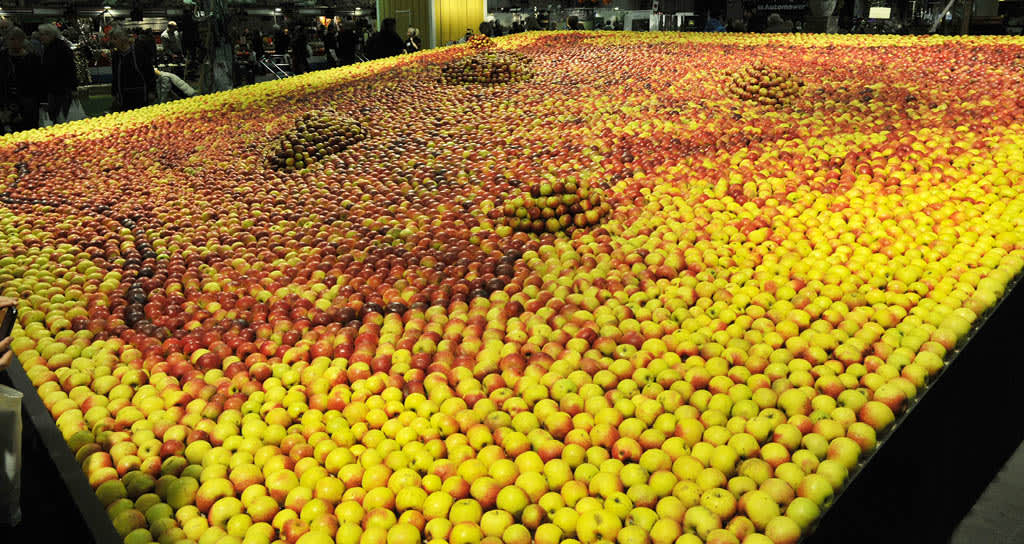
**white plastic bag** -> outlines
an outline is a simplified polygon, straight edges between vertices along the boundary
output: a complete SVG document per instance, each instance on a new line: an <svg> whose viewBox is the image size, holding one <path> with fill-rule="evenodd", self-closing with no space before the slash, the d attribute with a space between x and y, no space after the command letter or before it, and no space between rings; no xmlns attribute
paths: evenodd
<svg viewBox="0 0 1024 544"><path fill-rule="evenodd" d="M76 121L84 119L87 117L81 102L78 98L74 98L72 102L69 109L67 116L67 121Z"/></svg>
<svg viewBox="0 0 1024 544"><path fill-rule="evenodd" d="M22 428L21 406L23 395L19 390L0 384L0 525L16 526L21 520L20 499L20 480L22 460L21 446Z"/></svg>

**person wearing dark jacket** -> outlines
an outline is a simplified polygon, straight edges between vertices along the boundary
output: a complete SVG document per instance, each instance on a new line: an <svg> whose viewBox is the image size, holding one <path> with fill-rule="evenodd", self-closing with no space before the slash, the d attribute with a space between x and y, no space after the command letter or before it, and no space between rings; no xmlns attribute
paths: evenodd
<svg viewBox="0 0 1024 544"><path fill-rule="evenodd" d="M396 31L397 21L393 18L387 18L382 21L380 30L371 37L367 44L367 55L371 60L384 58L398 55L403 53L405 49L405 43Z"/></svg>
<svg viewBox="0 0 1024 544"><path fill-rule="evenodd" d="M335 25L331 23L326 32L323 39L323 43L325 51L325 55L328 59L331 66L336 66L338 63L337 51L338 45L338 34Z"/></svg>
<svg viewBox="0 0 1024 544"><path fill-rule="evenodd" d="M39 124L40 82L41 62L39 57L29 52L26 46L27 35L19 27L13 27L5 34L5 48L0 54L0 123L15 132L37 128Z"/></svg>
<svg viewBox="0 0 1024 544"><path fill-rule="evenodd" d="M419 29L410 26L407 30L407 38L403 48L406 53L414 53L420 51L422 47L422 41L419 35Z"/></svg>
<svg viewBox="0 0 1024 544"><path fill-rule="evenodd" d="M44 48L42 59L42 90L45 94L47 105L47 112L50 118L55 124L66 119L75 93L79 84L74 54L69 44L63 40L57 27L51 24L45 24L38 27Z"/></svg>
<svg viewBox="0 0 1024 544"><path fill-rule="evenodd" d="M258 60L264 56L265 52L263 35L261 31L257 29L251 31L249 38L250 41L249 46L253 54L253 57Z"/></svg>
<svg viewBox="0 0 1024 544"><path fill-rule="evenodd" d="M353 64L356 60L356 51L358 43L358 37L355 29L351 26L344 26L341 31L338 38L337 53L339 60L339 64L344 65Z"/></svg>
<svg viewBox="0 0 1024 544"><path fill-rule="evenodd" d="M291 40L287 28L279 27L275 24L275 33L273 37L274 53L280 55L288 53Z"/></svg>
<svg viewBox="0 0 1024 544"><path fill-rule="evenodd" d="M110 32L111 41L114 46L111 59L113 80L112 85L112 93L114 98L113 111L125 111L146 106L152 102L151 95L155 95L156 90L155 73L152 59L132 44L126 31L117 28Z"/></svg>
<svg viewBox="0 0 1024 544"><path fill-rule="evenodd" d="M305 73L309 71L308 54L308 33L304 27L299 26L295 28L291 42L291 56L293 72L296 75Z"/></svg>
<svg viewBox="0 0 1024 544"><path fill-rule="evenodd" d="M157 57L157 46L155 37L150 29L143 29L138 33L135 44L136 49L141 53L145 54L149 58L155 61Z"/></svg>

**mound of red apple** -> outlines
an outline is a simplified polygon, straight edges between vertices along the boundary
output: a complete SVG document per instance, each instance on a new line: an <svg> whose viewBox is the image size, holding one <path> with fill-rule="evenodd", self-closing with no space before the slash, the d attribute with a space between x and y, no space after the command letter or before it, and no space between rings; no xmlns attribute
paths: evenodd
<svg viewBox="0 0 1024 544"><path fill-rule="evenodd" d="M12 348L126 543L593 543L793 543L806 533L985 312L999 301L1024 266L1024 168L1018 74L1006 70L1024 51L1012 38L709 35L572 32L501 37L499 50L452 47L297 78L0 138L0 295L19 299Z"/></svg>
<svg viewBox="0 0 1024 544"><path fill-rule="evenodd" d="M441 67L441 81L448 84L469 84L494 85L525 81L533 77L530 58L514 51L484 51L450 61ZM476 44L476 48L482 47Z"/></svg>
<svg viewBox="0 0 1024 544"><path fill-rule="evenodd" d="M756 102L763 105L777 105L789 100L798 93L805 84L787 71L762 63L754 63L742 68L733 76L729 90L740 99Z"/></svg>
<svg viewBox="0 0 1024 544"><path fill-rule="evenodd" d="M547 182L534 185L522 194L505 202L502 210L504 222L512 228L518 230L537 233L548 232L553 233L572 228L582 228L597 225L608 212L610 208L602 190L592 187L588 181L569 178L563 181Z"/></svg>
<svg viewBox="0 0 1024 544"><path fill-rule="evenodd" d="M366 137L364 130L358 121L333 111L310 111L302 115L295 123L294 127L280 134L267 147L267 164L272 168L287 172L291 172L301 170L331 155L336 154L361 141Z"/></svg>

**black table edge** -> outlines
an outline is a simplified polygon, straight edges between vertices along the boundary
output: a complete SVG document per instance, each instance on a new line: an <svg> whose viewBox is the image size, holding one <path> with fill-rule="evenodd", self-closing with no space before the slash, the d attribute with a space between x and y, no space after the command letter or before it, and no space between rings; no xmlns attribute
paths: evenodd
<svg viewBox="0 0 1024 544"><path fill-rule="evenodd" d="M115 530L103 506L99 501L84 472L68 446L49 411L45 406L18 360L14 358L8 368L7 373L15 388L24 394L22 409L37 432L67 489L97 544L117 544L124 541ZM60 523L59 513L54 512L54 523ZM22 481L22 487L29 486L33 483Z"/></svg>

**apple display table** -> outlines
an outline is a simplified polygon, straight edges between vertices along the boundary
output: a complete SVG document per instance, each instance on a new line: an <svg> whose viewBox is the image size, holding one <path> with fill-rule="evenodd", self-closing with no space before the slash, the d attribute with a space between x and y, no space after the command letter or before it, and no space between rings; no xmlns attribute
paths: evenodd
<svg viewBox="0 0 1024 544"><path fill-rule="evenodd" d="M857 542L945 542L991 480L1024 437L1024 427L1013 416L1024 378L1024 366L1019 365L1018 324L1024 321L1024 291L1012 288L928 389L903 413L872 455L861 462L845 487L803 542L814 544ZM36 391L17 362L8 372L11 383L25 394L23 410L25 422L23 497L53 497L53 504L24 504L27 515L21 527L12 530L0 528L0 541L7 534L35 534L73 536L76 543L108 544L121 541ZM40 527L39 511L54 510L54 525ZM984 414L1001 413L1008 417L990 422Z"/></svg>
<svg viewBox="0 0 1024 544"><path fill-rule="evenodd" d="M945 369L898 419L872 456L863 460L833 504L821 517L815 530L803 540L808 543L881 542L947 542L956 527L1024 438L1024 426L1017 417L1024 376L1024 367L1020 363L1020 324L1024 319L1024 294L1020 288L1011 288L999 305L990 311Z"/></svg>
<svg viewBox="0 0 1024 544"><path fill-rule="evenodd" d="M112 544L121 542L102 505L96 497L83 472L37 392L16 358L5 374L0 372L0 382L8 382L24 394L22 409L23 424L21 498L22 522L14 528L0 527L0 542L28 542L32 539L41 542L74 542L78 544Z"/></svg>

